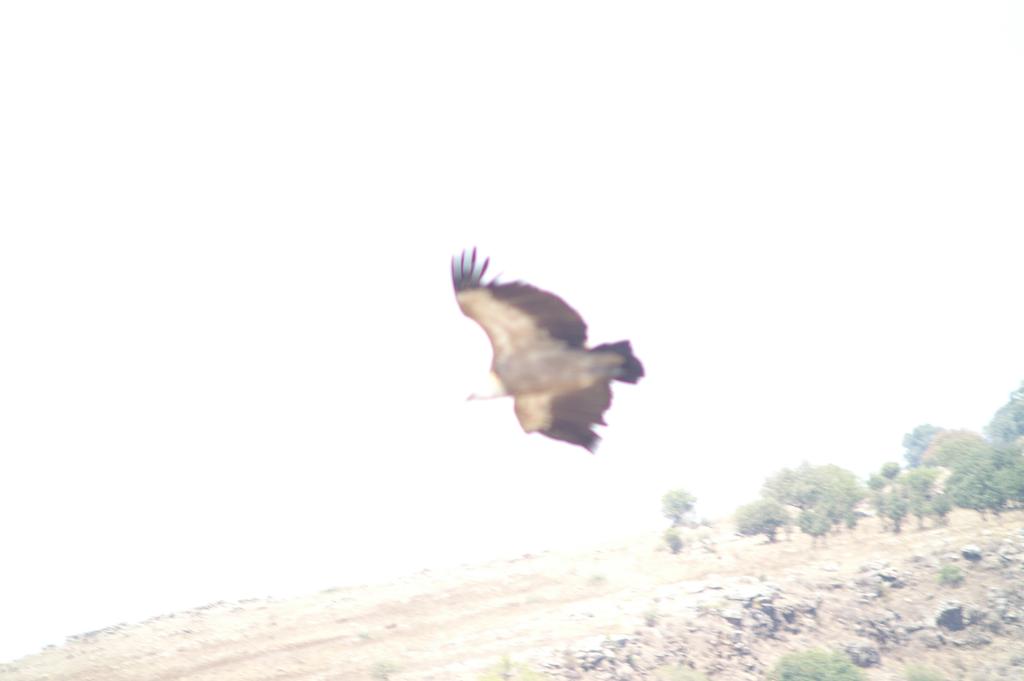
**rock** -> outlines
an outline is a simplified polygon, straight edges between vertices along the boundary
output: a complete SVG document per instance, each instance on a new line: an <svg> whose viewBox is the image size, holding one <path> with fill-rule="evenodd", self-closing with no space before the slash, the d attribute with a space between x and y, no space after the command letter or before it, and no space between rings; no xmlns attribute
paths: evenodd
<svg viewBox="0 0 1024 681"><path fill-rule="evenodd" d="M965 628L963 604L953 601L948 601L941 604L935 618L935 623L942 628L952 631L959 631Z"/></svg>
<svg viewBox="0 0 1024 681"><path fill-rule="evenodd" d="M941 633L935 628L927 628L929 629L922 630L918 637L918 638L927 648L934 649L941 647L944 643L945 640Z"/></svg>
<svg viewBox="0 0 1024 681"><path fill-rule="evenodd" d="M965 559L973 561L980 561L983 555L981 548L975 544L970 544L962 547L961 550L961 554Z"/></svg>
<svg viewBox="0 0 1024 681"><path fill-rule="evenodd" d="M721 616L727 621L735 626L742 626L743 620L743 611L738 608L726 608L721 611Z"/></svg>
<svg viewBox="0 0 1024 681"><path fill-rule="evenodd" d="M881 660L879 650L874 646L867 644L855 643L844 646L844 650L852 662L859 667L867 667L879 665Z"/></svg>
<svg viewBox="0 0 1024 681"><path fill-rule="evenodd" d="M740 601L748 605L756 599L761 598L770 599L774 597L775 593L773 588L764 584L752 584L738 586L731 589L725 594L725 598L729 600Z"/></svg>
<svg viewBox="0 0 1024 681"><path fill-rule="evenodd" d="M968 647L972 648L981 647L992 643L992 638L981 632L971 632L964 636L953 638L949 641L954 645L960 647Z"/></svg>

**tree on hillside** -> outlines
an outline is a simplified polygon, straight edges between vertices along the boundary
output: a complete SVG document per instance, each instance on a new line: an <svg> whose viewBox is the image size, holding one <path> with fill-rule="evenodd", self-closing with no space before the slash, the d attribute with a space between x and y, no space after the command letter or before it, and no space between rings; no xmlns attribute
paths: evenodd
<svg viewBox="0 0 1024 681"><path fill-rule="evenodd" d="M1007 497L1004 489L998 480L998 470L991 457L978 457L961 463L953 472L946 484L952 502L959 507L976 510L984 517L989 511L998 514L1006 507Z"/></svg>
<svg viewBox="0 0 1024 681"><path fill-rule="evenodd" d="M793 506L803 511L812 511L828 520L831 527L843 523L852 528L856 525L857 518L853 508L865 496L861 484L853 473L834 465L813 466L805 463L795 469L784 469L766 481L763 490L765 496L782 504Z"/></svg>
<svg viewBox="0 0 1024 681"><path fill-rule="evenodd" d="M922 465L941 466L953 469L967 465L972 465L975 461L983 459L991 454L992 447L980 434L967 430L956 430L954 431L945 431L935 437L931 444L922 457Z"/></svg>
<svg viewBox="0 0 1024 681"><path fill-rule="evenodd" d="M996 484L1000 487L1009 503L1018 506L1024 505L1024 445L995 447L993 459L996 469Z"/></svg>
<svg viewBox="0 0 1024 681"><path fill-rule="evenodd" d="M820 466L815 477L821 490L819 501L815 506L818 511L824 513L834 527L838 527L841 523L850 528L856 527L857 517L854 511L855 507L866 495L860 482L853 473L834 465Z"/></svg>
<svg viewBox="0 0 1024 681"><path fill-rule="evenodd" d="M668 492L662 497L662 507L663 515L671 520L673 527L681 525L683 520L693 509L696 499L694 496L684 489L679 488Z"/></svg>
<svg viewBox="0 0 1024 681"><path fill-rule="evenodd" d="M875 493L872 502L885 526L894 533L901 533L902 523L909 511L909 503L903 489L894 485L883 491Z"/></svg>
<svg viewBox="0 0 1024 681"><path fill-rule="evenodd" d="M899 476L901 470L899 464L895 462L887 462L880 468L880 475L887 480L892 480L898 476Z"/></svg>
<svg viewBox="0 0 1024 681"><path fill-rule="evenodd" d="M788 505L803 510L810 508L816 504L821 492L816 487L813 473L814 467L807 463L803 463L800 467L793 469L786 468L771 477L764 483L763 490L764 496L775 500L782 504Z"/></svg>
<svg viewBox="0 0 1024 681"><path fill-rule="evenodd" d="M1011 445L1024 436L1024 381L1020 387L1011 394L1008 403L999 409L985 429L986 434L995 445Z"/></svg>
<svg viewBox="0 0 1024 681"><path fill-rule="evenodd" d="M817 545L819 538L823 537L828 533L831 528L832 524L827 516L815 510L803 510L798 517L798 526L802 532L811 536L813 541L813 545Z"/></svg>
<svg viewBox="0 0 1024 681"><path fill-rule="evenodd" d="M933 502L937 495L936 484L939 474L939 470L934 468L917 468L908 471L896 481L904 489L910 512L917 517L919 529L923 528L925 516L933 515L935 510Z"/></svg>
<svg viewBox="0 0 1024 681"><path fill-rule="evenodd" d="M914 468L920 465L922 456L931 443L934 437L942 431L942 429L931 424L923 424L918 426L910 433L905 434L902 443L905 449L904 456L907 462L908 468Z"/></svg>
<svg viewBox="0 0 1024 681"><path fill-rule="evenodd" d="M736 510L735 519L737 531L740 535L750 536L760 534L765 534L770 542L776 542L776 534L779 529L788 526L791 520L784 506L772 499L762 499L740 507Z"/></svg>
<svg viewBox="0 0 1024 681"><path fill-rule="evenodd" d="M929 505L929 512L934 518L937 525L944 525L948 524L948 514L952 511L953 505L949 493L942 493L935 496L931 501Z"/></svg>

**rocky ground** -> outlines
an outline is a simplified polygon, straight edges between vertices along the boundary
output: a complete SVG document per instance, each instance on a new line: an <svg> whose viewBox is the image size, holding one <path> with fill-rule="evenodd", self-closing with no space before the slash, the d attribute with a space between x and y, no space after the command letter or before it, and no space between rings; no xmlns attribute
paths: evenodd
<svg viewBox="0 0 1024 681"><path fill-rule="evenodd" d="M297 599L222 603L72 637L66 642L0 667L0 681L109 681L178 679L340 681L370 679L495 681L502 679L644 680L689 681L701 673L714 680L762 679L781 654L821 646L845 652L873 681L904 679L908 663L931 668L953 681L1024 680L1024 512L985 522L974 513L958 512L948 527L885 534L870 520L816 548L802 534L776 544L732 535L729 524L687 531L685 549L677 556L663 549L659 536L645 536L581 552L551 552L437 573L426 571L389 584L339 588ZM937 577L943 565L956 565L965 577L961 586L941 585Z"/></svg>

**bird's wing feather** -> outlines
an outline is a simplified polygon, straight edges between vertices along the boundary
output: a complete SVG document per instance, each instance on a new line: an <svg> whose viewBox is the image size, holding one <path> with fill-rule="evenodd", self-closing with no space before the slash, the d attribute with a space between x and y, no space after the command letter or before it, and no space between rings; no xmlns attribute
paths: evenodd
<svg viewBox="0 0 1024 681"><path fill-rule="evenodd" d="M555 395L541 393L515 396L515 412L525 432L540 432L548 437L582 446L593 453L600 439L592 429L595 424L604 425L603 414L611 404L611 393L608 381L600 381L590 386L573 392Z"/></svg>
<svg viewBox="0 0 1024 681"><path fill-rule="evenodd" d="M452 277L458 303L464 313L482 326L492 343L496 359L533 346L554 340L560 341L572 347L582 347L586 339L586 324L577 312L556 295L520 282L483 284L483 277L490 260L478 264L475 249L470 254L465 252L452 260Z"/></svg>

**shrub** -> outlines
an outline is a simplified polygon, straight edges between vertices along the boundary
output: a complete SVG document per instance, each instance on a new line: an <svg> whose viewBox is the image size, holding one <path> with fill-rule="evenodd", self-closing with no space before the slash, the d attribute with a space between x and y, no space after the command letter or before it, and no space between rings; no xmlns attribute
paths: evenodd
<svg viewBox="0 0 1024 681"><path fill-rule="evenodd" d="M678 532L675 528L670 528L664 533L663 537L666 544L673 554L678 554L683 547L683 542Z"/></svg>
<svg viewBox="0 0 1024 681"><path fill-rule="evenodd" d="M786 654L776 663L770 678L774 681L863 681L865 676L844 654L817 650Z"/></svg>
<svg viewBox="0 0 1024 681"><path fill-rule="evenodd" d="M747 536L764 534L770 542L775 542L778 529L786 527L791 521L786 509L779 503L772 499L763 499L740 507L736 512L735 517L736 529L739 534Z"/></svg>
<svg viewBox="0 0 1024 681"><path fill-rule="evenodd" d="M947 564L940 569L938 577L939 585L953 587L959 586L964 582L965 578L962 570L957 565Z"/></svg>

